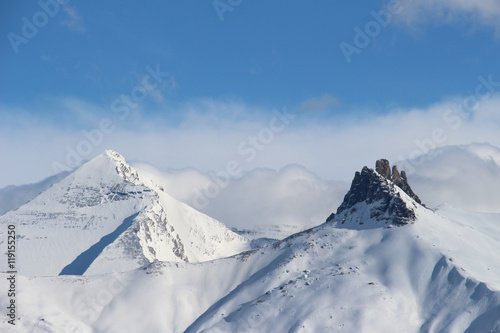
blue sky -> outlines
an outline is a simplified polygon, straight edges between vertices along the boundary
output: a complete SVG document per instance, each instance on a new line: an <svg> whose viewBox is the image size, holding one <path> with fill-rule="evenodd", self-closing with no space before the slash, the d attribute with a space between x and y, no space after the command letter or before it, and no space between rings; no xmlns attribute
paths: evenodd
<svg viewBox="0 0 500 333"><path fill-rule="evenodd" d="M111 119L114 129L83 158L89 158L112 146L131 159L147 160L164 167L193 167L205 170L221 169L234 153L240 141L268 124L272 109L286 108L299 115L273 149L266 149L260 161L247 166L279 168L292 163L302 164L324 177L335 179L335 165L316 156L326 153L325 147L313 143L324 140L336 146L336 153L357 163L365 160L354 158L332 133L345 130L345 141L359 140L359 133L371 132L367 124L389 124L393 113L406 125L416 111L424 119L440 119L450 103L474 94L480 76L500 83L500 3L488 0L467 3L457 0L393 1L389 8L386 1L239 1L127 1L113 2L91 1L41 1L53 13L45 14L40 3L5 0L0 5L1 19L0 108L3 153L1 186L34 181L52 173L51 162L65 160L68 146L75 148L83 138L81 131L98 128L103 117ZM148 92L125 119L118 119L111 105L123 95L130 95L149 74L148 68L166 73L158 87ZM426 138L433 129L406 129L412 136L401 140L408 143L390 151L367 149L366 160L374 153L384 153L395 158L408 156L415 147L415 140ZM484 141L499 145L494 129L475 138L477 123L469 135L455 133L442 145ZM312 147L292 153L299 137L310 136ZM367 45L356 44L357 27L366 35L368 27L373 28ZM340 46L347 44L359 49L347 60ZM389 12L383 27L372 13ZM158 158L158 150L168 144L171 148L164 159ZM26 22L38 24L37 31L26 34ZM340 179L353 170L350 164L345 171L338 169ZM483 103L491 103L498 92L494 91ZM33 170L33 163L40 160L37 170ZM304 152L318 150L312 157Z"/></svg>

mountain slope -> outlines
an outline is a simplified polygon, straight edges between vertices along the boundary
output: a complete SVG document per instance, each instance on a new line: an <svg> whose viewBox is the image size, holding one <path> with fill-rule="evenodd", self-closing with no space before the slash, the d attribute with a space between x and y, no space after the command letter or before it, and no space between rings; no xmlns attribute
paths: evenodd
<svg viewBox="0 0 500 333"><path fill-rule="evenodd" d="M389 174L380 173L365 167L361 173L357 173L343 203L324 225L291 237L275 245L277 259L280 251L288 254L271 267L265 267L213 306L193 323L185 332L284 331L311 332L344 330L350 332L443 332L500 332L500 215L459 212L447 209L444 213L447 218L423 207L405 192L414 193L407 186L404 191L393 183ZM470 218L482 221L462 224ZM466 235L465 227L475 231Z"/></svg>
<svg viewBox="0 0 500 333"><path fill-rule="evenodd" d="M413 225L396 228L381 228L366 230L337 229L330 225L325 225L308 233L281 243L273 256L280 260L274 265L265 267L218 302L194 322L186 332L219 332L252 331L315 332L344 330L348 332L500 332L500 291L492 287L497 281L482 282L457 266L427 239L416 232ZM499 268L497 263L489 267L498 273ZM448 249L449 253L456 254L457 248ZM465 242L461 246L469 248L472 244Z"/></svg>
<svg viewBox="0 0 500 333"><path fill-rule="evenodd" d="M500 332L500 215L464 212L448 206L440 207L436 212L422 206L391 180L391 176L366 167L354 181L341 207L322 225L291 236L274 244L227 258L198 263L154 262L143 268L127 272L94 276L21 279L22 289L18 299L24 310L19 321L23 331L38 332L270 332L320 332L327 331L368 332ZM0 306L6 306L6 300L0 298Z"/></svg>
<svg viewBox="0 0 500 333"><path fill-rule="evenodd" d="M1 224L16 224L19 241L19 256L24 259L19 262L19 271L22 275L31 276L67 274L96 274L133 269L157 260L180 261L200 261L209 260L237 253L249 248L248 240L234 233L217 221L168 196L164 191L130 167L122 156L112 151L106 151L42 193L25 205L0 217Z"/></svg>
<svg viewBox="0 0 500 333"><path fill-rule="evenodd" d="M274 246L231 257L203 263L183 263L155 262L143 270L87 277L65 277L22 279L19 283L23 285L18 301L24 306L20 322L27 332L62 332L77 327L76 332L122 332L126 331L147 332L319 332L323 331L370 332L499 332L500 290L494 287L498 280L498 274L489 278L461 268L457 263L460 251L474 248L476 244L464 240L455 247L442 248L415 226L423 219L432 218L428 223L439 222L442 218L426 210L427 216L419 215L414 224L390 228L384 227L360 230L337 228L330 222L282 241ZM483 216L483 225L494 225L500 218L496 216ZM493 272L500 272L500 262L492 260L489 267ZM500 252L498 243L495 251ZM486 262L479 256L478 261Z"/></svg>

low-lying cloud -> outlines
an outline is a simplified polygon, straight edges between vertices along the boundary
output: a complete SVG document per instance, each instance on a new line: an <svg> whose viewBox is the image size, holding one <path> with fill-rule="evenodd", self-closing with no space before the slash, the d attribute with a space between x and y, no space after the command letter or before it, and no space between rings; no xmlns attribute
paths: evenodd
<svg viewBox="0 0 500 333"><path fill-rule="evenodd" d="M228 185L221 189L218 195L212 198L207 206L200 209L204 213L215 218L231 227L242 229L270 225L288 225L302 229L323 223L342 201L349 184L344 182L327 181L318 177L301 166L291 165L277 171L266 169L256 169L230 181ZM165 191L177 199L193 206L193 199L214 180L211 176L193 169L160 171L146 164L133 165L143 174L153 179L159 184L164 187Z"/></svg>
<svg viewBox="0 0 500 333"><path fill-rule="evenodd" d="M468 210L495 213L500 213L500 148L487 144L475 144L444 147L432 151L416 160L408 161L415 167L414 172L409 174L409 180L415 192L419 194L422 201L431 207L446 203Z"/></svg>

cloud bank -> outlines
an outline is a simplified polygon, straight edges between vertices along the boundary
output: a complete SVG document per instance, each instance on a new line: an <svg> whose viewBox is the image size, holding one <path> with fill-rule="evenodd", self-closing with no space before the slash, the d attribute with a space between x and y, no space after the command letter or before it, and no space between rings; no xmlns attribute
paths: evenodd
<svg viewBox="0 0 500 333"><path fill-rule="evenodd" d="M434 150L416 160L408 161L415 166L415 171L408 176L415 192L419 194L422 201L431 207L435 207L443 203L447 203L468 210L495 213L500 213L500 149L491 145L474 143L469 145L442 147Z"/></svg>
<svg viewBox="0 0 500 333"><path fill-rule="evenodd" d="M226 170L229 162L236 161L243 172L261 168L277 170L291 164L300 164L323 179L350 182L355 171L364 165L372 165L376 159L386 158L392 161L414 159L435 148L451 145L486 142L500 147L500 113L500 96L491 94L488 98L478 98L474 96L451 98L425 108L391 108L380 115L358 110L328 116L316 113L304 113L288 107L285 112L294 116L286 124L276 115L276 111L283 112L283 108L271 109L253 107L237 101L200 100L168 107L163 111L152 113L140 106L123 119L109 109L77 100L66 100L59 120L47 120L3 107L1 112L6 120L0 127L0 149L2 154L0 187L35 182L61 171L53 165L68 165L90 159L108 149L117 150L130 161L145 161L159 168L183 169L190 166L203 172ZM479 82L472 82L474 88Z"/></svg>
<svg viewBox="0 0 500 333"><path fill-rule="evenodd" d="M275 225L288 225L302 229L315 226L324 222L342 201L349 184L344 182L327 181L318 177L301 166L291 165L280 170L258 169L245 173L242 177L234 179L215 196L206 207L199 209L204 213L215 218L231 227L242 229L258 226ZM210 175L192 169L160 171L147 164L135 164L134 166L141 173L153 179L159 184L164 187L165 191L177 199L193 206L193 198L209 184L213 181Z"/></svg>
<svg viewBox="0 0 500 333"><path fill-rule="evenodd" d="M291 165L277 171L266 169L256 169L245 173L242 177L234 179L211 200L209 205L200 210L233 228L249 229L266 225L287 225L302 229L312 227L324 222L325 218L339 206L349 188L350 182L342 182L328 181L317 176L301 166ZM469 145L449 146L434 149L416 159L408 161L392 161L402 169L412 167L413 172L409 173L409 181L414 190L428 207L432 208L447 203L468 210L495 213L500 213L500 189L497 181L500 177L500 148L487 144L474 143ZM160 171L149 165L141 163L134 166L143 174L153 179L175 198L193 206L193 200L199 192L213 182L212 176L193 169ZM375 167L372 162L368 167ZM356 170L362 169L361 164Z"/></svg>
<svg viewBox="0 0 500 333"><path fill-rule="evenodd" d="M287 226L296 231L318 225L339 206L351 182L340 182L325 180L299 165L289 165L277 171L259 168L245 172L239 177L233 179L218 192L201 211L233 228L244 229L251 229L269 226ZM416 159L408 161L391 161L402 169L413 170L409 175L409 181L414 190L428 207L434 208L444 202L468 210L500 213L500 188L497 181L500 177L500 148L487 144L474 143L467 145L442 147L432 150ZM192 206L194 198L215 180L212 173L205 173L192 168L178 170L168 169L161 171L151 165L143 163L132 163L142 174L152 179L175 198ZM0 192L0 213L17 207L32 198L55 182L57 177L52 177L41 182L26 186L3 188ZM355 170L360 170L363 165L359 165ZM373 162L366 165L373 168Z"/></svg>

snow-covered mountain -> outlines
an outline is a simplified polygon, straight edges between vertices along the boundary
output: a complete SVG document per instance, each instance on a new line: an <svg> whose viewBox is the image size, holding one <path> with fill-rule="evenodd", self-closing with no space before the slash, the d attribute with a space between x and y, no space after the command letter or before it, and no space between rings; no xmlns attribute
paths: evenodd
<svg viewBox="0 0 500 333"><path fill-rule="evenodd" d="M17 186L11 185L4 188L0 189L0 216L10 210L15 210L29 201L50 187L55 183L61 180L71 172L63 171L55 175L49 177L37 183Z"/></svg>
<svg viewBox="0 0 500 333"><path fill-rule="evenodd" d="M249 241L233 232L219 222L172 198L147 178L142 177L115 151L106 151L51 187L23 206L0 217L1 224L13 224L17 226L19 257L19 273L26 276L54 276L60 274L97 274L130 270L143 266L156 260L194 262L210 260L235 254L249 248Z"/></svg>
<svg viewBox="0 0 500 333"><path fill-rule="evenodd" d="M423 206L408 184L406 175L389 165L388 161L379 160L375 169L366 167L357 173L343 202L325 223L263 247L225 258L199 263L155 261L143 268L125 272L90 276L70 276L25 278L20 276L18 302L23 305L18 323L22 331L39 332L335 332L500 332L500 215L468 212L445 205L434 211ZM0 299L0 306L5 308L7 299Z"/></svg>

